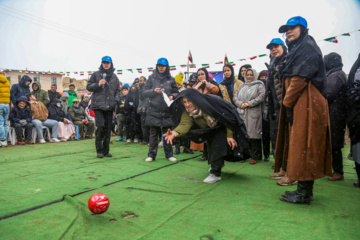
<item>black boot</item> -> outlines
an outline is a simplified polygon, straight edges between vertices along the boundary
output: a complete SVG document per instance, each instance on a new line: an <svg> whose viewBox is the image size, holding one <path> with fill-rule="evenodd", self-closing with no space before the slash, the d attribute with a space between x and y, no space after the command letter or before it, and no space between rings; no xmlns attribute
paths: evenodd
<svg viewBox="0 0 360 240"><path fill-rule="evenodd" d="M358 178L354 183L355 188L356 187L360 187L360 164L359 164L355 162L355 166Z"/></svg>
<svg viewBox="0 0 360 240"><path fill-rule="evenodd" d="M284 201L285 202L297 204L305 204L309 205L311 200L311 196L313 187L314 181L298 181L298 186L296 191L289 195L284 195L280 196L280 200Z"/></svg>
<svg viewBox="0 0 360 240"><path fill-rule="evenodd" d="M292 196L296 195L298 192L297 190L293 191L285 191L285 195ZM310 197L310 201L313 201L313 186L311 189ZM312 181L313 183L314 185L314 181Z"/></svg>
<svg viewBox="0 0 360 240"><path fill-rule="evenodd" d="M175 146L175 150L174 154L177 155L181 154L180 153L180 144L176 144Z"/></svg>
<svg viewBox="0 0 360 240"><path fill-rule="evenodd" d="M183 153L194 154L194 153L190 148L186 147L185 147L183 151Z"/></svg>

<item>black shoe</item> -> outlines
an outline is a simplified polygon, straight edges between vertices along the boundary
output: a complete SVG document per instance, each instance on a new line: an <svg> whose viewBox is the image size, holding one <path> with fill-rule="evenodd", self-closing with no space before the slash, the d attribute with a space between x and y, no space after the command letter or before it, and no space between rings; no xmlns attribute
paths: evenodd
<svg viewBox="0 0 360 240"><path fill-rule="evenodd" d="M308 205L310 204L313 187L314 181L298 181L297 191L289 192L287 193L289 194L280 196L280 200L286 202L296 204L304 204Z"/></svg>
<svg viewBox="0 0 360 240"><path fill-rule="evenodd" d="M97 158L103 158L105 156L101 153L97 153Z"/></svg>
<svg viewBox="0 0 360 240"><path fill-rule="evenodd" d="M194 153L191 149L187 148L184 148L183 153L194 154Z"/></svg>
<svg viewBox="0 0 360 240"><path fill-rule="evenodd" d="M103 155L106 157L112 157L112 154L108 153Z"/></svg>
<svg viewBox="0 0 360 240"><path fill-rule="evenodd" d="M82 136L78 139L80 140L84 140L84 137Z"/></svg>
<svg viewBox="0 0 360 240"><path fill-rule="evenodd" d="M201 161L206 161L207 160L203 155L202 157L197 160Z"/></svg>
<svg viewBox="0 0 360 240"><path fill-rule="evenodd" d="M358 180L354 181L354 186L356 187L360 187L360 179L356 179Z"/></svg>
<svg viewBox="0 0 360 240"><path fill-rule="evenodd" d="M141 141L140 145L147 145L148 143L149 142L143 141Z"/></svg>
<svg viewBox="0 0 360 240"><path fill-rule="evenodd" d="M264 161L267 162L271 161L270 160L269 156L267 157L265 157Z"/></svg>
<svg viewBox="0 0 360 240"><path fill-rule="evenodd" d="M85 139L93 139L93 137L87 135L86 134Z"/></svg>
<svg viewBox="0 0 360 240"><path fill-rule="evenodd" d="M286 194L284 195L292 196L297 194L298 193L296 189L295 191L287 191L283 192ZM313 201L313 192L311 191L310 197L310 201Z"/></svg>
<svg viewBox="0 0 360 240"><path fill-rule="evenodd" d="M181 154L180 153L180 148L178 147L176 147L174 154L177 155Z"/></svg>

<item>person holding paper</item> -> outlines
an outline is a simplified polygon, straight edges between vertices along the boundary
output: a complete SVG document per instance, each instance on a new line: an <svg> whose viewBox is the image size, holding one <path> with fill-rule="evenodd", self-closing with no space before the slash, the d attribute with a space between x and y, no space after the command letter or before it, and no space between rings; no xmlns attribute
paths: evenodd
<svg viewBox="0 0 360 240"><path fill-rule="evenodd" d="M144 160L147 162L152 162L156 158L158 146L158 138L159 134L164 133L170 128L174 126L169 110L168 106L164 98L164 93L168 96L169 100L173 100L178 93L178 91L175 80L171 75L168 60L165 58L160 58L157 62L156 68L153 74L149 76L149 78L144 87L144 91L142 92L142 96L149 99L145 124L150 127L149 146L149 150L148 157ZM173 153L172 146L164 141L164 150L166 159L175 163L177 159L173 157Z"/></svg>

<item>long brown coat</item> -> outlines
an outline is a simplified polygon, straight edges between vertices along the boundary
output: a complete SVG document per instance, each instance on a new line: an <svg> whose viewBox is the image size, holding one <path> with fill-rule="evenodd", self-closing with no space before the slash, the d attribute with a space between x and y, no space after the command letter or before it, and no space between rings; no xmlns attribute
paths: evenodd
<svg viewBox="0 0 360 240"><path fill-rule="evenodd" d="M294 76L285 78L285 84L283 84L282 104L280 112L279 127L276 146L275 159L275 173L280 170L279 160L283 157L287 175L291 180L306 181L311 181L326 176L332 176L332 161L330 131L330 124L327 100L323 96L315 86L304 78L299 76ZM291 127L287 119L285 107L293 108L293 124Z"/></svg>

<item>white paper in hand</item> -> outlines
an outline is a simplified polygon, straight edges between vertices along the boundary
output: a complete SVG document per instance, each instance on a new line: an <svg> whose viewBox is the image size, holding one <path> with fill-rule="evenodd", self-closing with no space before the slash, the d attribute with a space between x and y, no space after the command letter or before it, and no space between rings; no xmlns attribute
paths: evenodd
<svg viewBox="0 0 360 240"><path fill-rule="evenodd" d="M170 100L167 94L163 92L163 97L168 107L172 104L173 100Z"/></svg>

